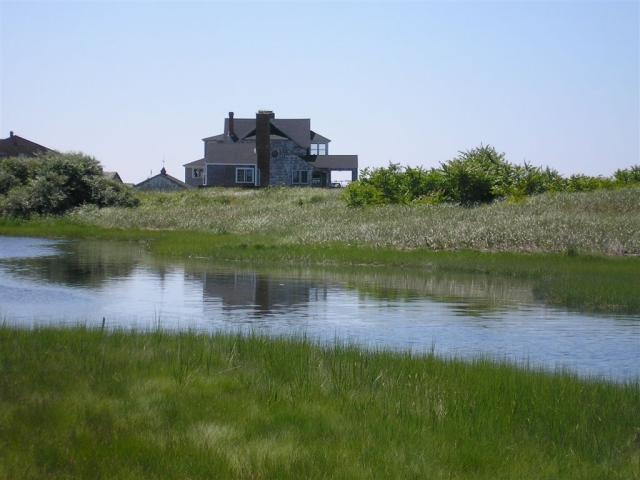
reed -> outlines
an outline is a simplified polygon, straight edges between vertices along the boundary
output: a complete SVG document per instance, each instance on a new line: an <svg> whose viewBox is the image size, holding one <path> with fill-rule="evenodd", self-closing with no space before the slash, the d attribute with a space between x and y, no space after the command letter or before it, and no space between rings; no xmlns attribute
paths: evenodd
<svg viewBox="0 0 640 480"><path fill-rule="evenodd" d="M0 478L409 478L494 479L499 478L628 479L640 476L640 385L581 379L564 372L552 374L480 359L470 362L438 358L433 355L368 351L339 343L323 348L303 338L270 338L223 333L210 335L127 332L80 328L23 330L1 327L0 342Z"/></svg>
<svg viewBox="0 0 640 480"><path fill-rule="evenodd" d="M270 236L280 244L327 244L338 243L400 249L463 250L522 252L571 252L610 255L640 255L640 189L604 190L594 192L546 194L523 198L517 202L498 201L488 205L469 207L448 204L440 205L391 205L356 208L346 206L337 190L301 188L273 188L265 190L245 190L216 188L176 193L140 194L141 205L136 208L108 208L82 207L67 217L74 222L106 228L198 231L219 234Z"/></svg>

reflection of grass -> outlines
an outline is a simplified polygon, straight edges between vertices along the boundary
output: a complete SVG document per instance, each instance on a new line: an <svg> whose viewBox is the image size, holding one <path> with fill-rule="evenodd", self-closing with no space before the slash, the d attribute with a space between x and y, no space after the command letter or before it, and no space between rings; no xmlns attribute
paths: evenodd
<svg viewBox="0 0 640 480"><path fill-rule="evenodd" d="M612 257L552 254L486 253L467 251L447 251L435 252L421 249L405 250L378 247L349 245L340 243L326 244L285 244L278 238L254 235L216 235L204 232L107 229L72 223L67 220L45 219L27 222L0 220L0 234L4 234L136 241L159 257L191 258L197 262L204 260L241 262L256 265L277 266L282 265L335 267L344 271L348 268L375 267L383 273L386 269L398 269L418 275L422 272L482 273L488 276L530 280L537 298L547 303L587 311L640 313L640 257Z"/></svg>
<svg viewBox="0 0 640 480"><path fill-rule="evenodd" d="M318 348L304 341L223 335L210 336L100 332L81 329L28 331L0 327L0 478L460 478L636 478L640 472L640 389L638 384L626 386L578 379L567 374L552 375L484 361L464 362L390 352L368 353L353 347Z"/></svg>

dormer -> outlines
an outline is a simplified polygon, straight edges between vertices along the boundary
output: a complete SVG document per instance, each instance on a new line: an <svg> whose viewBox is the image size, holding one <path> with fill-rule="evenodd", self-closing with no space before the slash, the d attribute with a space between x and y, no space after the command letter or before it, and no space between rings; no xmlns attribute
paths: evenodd
<svg viewBox="0 0 640 480"><path fill-rule="evenodd" d="M310 140L309 155L328 155L328 145L331 140L311 130L310 135Z"/></svg>

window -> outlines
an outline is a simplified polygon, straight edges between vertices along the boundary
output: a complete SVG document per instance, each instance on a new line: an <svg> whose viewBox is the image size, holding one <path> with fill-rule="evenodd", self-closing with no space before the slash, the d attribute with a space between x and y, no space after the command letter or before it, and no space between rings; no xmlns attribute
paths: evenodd
<svg viewBox="0 0 640 480"><path fill-rule="evenodd" d="M311 144L310 147L310 154L313 155L326 155L327 153L327 144Z"/></svg>
<svg viewBox="0 0 640 480"><path fill-rule="evenodd" d="M195 178L199 178L203 176L204 170L203 168L193 168L192 173L192 177Z"/></svg>
<svg viewBox="0 0 640 480"><path fill-rule="evenodd" d="M253 184L254 182L254 168L236 168L236 183Z"/></svg>
<svg viewBox="0 0 640 480"><path fill-rule="evenodd" d="M294 171L293 174L292 184L308 184L309 182L309 172L305 170L300 170L302 171Z"/></svg>

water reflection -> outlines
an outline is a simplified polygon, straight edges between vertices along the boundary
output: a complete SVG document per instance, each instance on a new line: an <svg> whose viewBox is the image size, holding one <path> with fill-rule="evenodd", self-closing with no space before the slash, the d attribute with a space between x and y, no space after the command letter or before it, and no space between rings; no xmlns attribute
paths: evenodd
<svg viewBox="0 0 640 480"><path fill-rule="evenodd" d="M536 296L530 282L489 275L453 274L391 270L376 268L340 269L253 269L227 265L213 265L198 259L177 263L154 259L138 244L87 241L77 242L55 242L0 238L0 318L22 325L83 323L99 325L104 317L110 327L212 330L223 329L257 330L269 334L304 334L322 341L332 341L337 338L371 346L418 350L436 349L439 354L467 357L485 355L546 366L571 368L581 373L627 379L640 377L640 317L631 315L586 315L544 305Z"/></svg>
<svg viewBox="0 0 640 480"><path fill-rule="evenodd" d="M313 301L326 300L327 285L336 285L356 291L362 300L373 299L388 301L420 301L426 298L445 303L454 303L450 312L465 316L482 316L505 311L515 306L537 303L530 284L488 275L403 272L391 269L370 268L321 270L306 268L263 271L238 268L231 270L229 266L190 261L185 263L183 271L185 281L198 281L202 283L204 302L220 302L225 309L250 308L258 315L291 310ZM15 277L64 286L92 288L100 287L114 280L130 277L136 270L148 270L162 284L175 269L175 264L152 258L141 245L130 243L95 241L69 242L54 242L29 240L31 248L38 247L27 256L0 256L0 262L5 270ZM12 244L25 239L10 239Z"/></svg>
<svg viewBox="0 0 640 480"><path fill-rule="evenodd" d="M235 271L227 273L220 273L204 272L202 275L204 302L221 302L223 309L251 309L257 314L270 314L291 311L312 302L327 300L327 289L308 281L291 282L283 279L274 278L252 271Z"/></svg>
<svg viewBox="0 0 640 480"><path fill-rule="evenodd" d="M98 287L113 278L130 276L136 266L145 262L145 256L142 248L127 244L121 245L115 242L84 241L80 242L62 242L50 243L46 242L42 247L47 248L48 255L40 256L31 255L17 258L4 258L0 257L0 261L8 272L22 278L70 286L89 287ZM13 243L19 239L11 239ZM161 276L161 268L157 272Z"/></svg>

